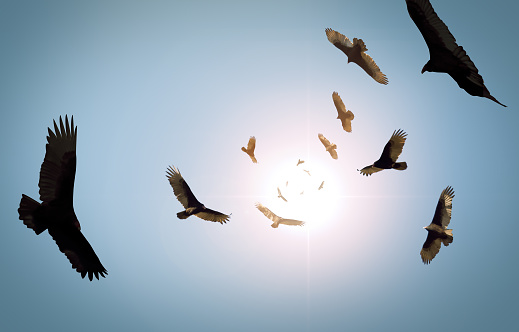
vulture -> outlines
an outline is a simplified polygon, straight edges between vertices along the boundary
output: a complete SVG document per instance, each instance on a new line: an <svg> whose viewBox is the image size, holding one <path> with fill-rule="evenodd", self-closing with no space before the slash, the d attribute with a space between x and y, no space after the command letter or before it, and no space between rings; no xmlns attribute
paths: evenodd
<svg viewBox="0 0 519 332"><path fill-rule="evenodd" d="M305 162L299 159L298 160L296 167L297 166L298 166L301 164Z"/></svg>
<svg viewBox="0 0 519 332"><path fill-rule="evenodd" d="M244 152L249 155L253 163L257 163L257 159L255 157L254 152L255 148L256 140L254 136L251 136L248 142L247 148L243 147L240 149Z"/></svg>
<svg viewBox="0 0 519 332"><path fill-rule="evenodd" d="M340 33L329 28L326 28L326 33L328 40L339 49L347 55L348 59L348 63L353 62L360 66L361 68L377 82L385 85L388 84L388 80L385 74L382 73L377 65L371 57L365 53L368 49L362 39L353 38L353 43L346 37Z"/></svg>
<svg viewBox="0 0 519 332"><path fill-rule="evenodd" d="M451 218L452 204L452 200L454 197L454 191L452 187L448 185L442 192L440 196L432 222L427 227L423 227L429 232L420 253L422 260L424 264L429 264L438 253L441 247L441 242L446 246L453 242L453 238L452 229L447 229Z"/></svg>
<svg viewBox="0 0 519 332"><path fill-rule="evenodd" d="M177 168L169 166L166 173L171 186L176 197L186 210L177 213L177 217L180 219L185 219L192 215L194 215L204 220L221 223L221 224L225 223L229 220L230 216L217 211L206 208L203 204L199 202L182 176Z"/></svg>
<svg viewBox="0 0 519 332"><path fill-rule="evenodd" d="M305 223L302 221L291 219L286 219L278 216L271 211L266 207L259 203L255 203L258 210L262 212L265 216L274 222L271 226L271 227L276 228L278 228L279 224L282 224L294 226L303 226Z"/></svg>
<svg viewBox="0 0 519 332"><path fill-rule="evenodd" d="M303 169L304 173L305 172L310 176L311 176L310 171Z"/></svg>
<svg viewBox="0 0 519 332"><path fill-rule="evenodd" d="M88 278L91 282L94 276L99 280L99 274L103 277L108 274L91 246L80 230L80 224L74 211L73 202L73 196L76 166L76 149L77 127L74 127L73 116L70 125L66 114L64 124L60 115L59 126L54 121L54 132L48 127L48 132L45 157L41 166L39 182L39 191L41 203L23 194L18 211L20 220L38 235L47 229L58 246L59 250L65 254L72 266L83 278L88 275Z"/></svg>
<svg viewBox="0 0 519 332"><path fill-rule="evenodd" d="M352 132L351 122L354 118L354 114L349 110L346 110L346 108L341 98L337 92L333 92L332 97L334 103L338 113L337 119L340 119L342 124L343 129L347 132Z"/></svg>
<svg viewBox="0 0 519 332"><path fill-rule="evenodd" d="M328 151L333 159L338 159L338 157L337 153L335 149L337 148L336 144L331 144L329 140L328 140L320 133L319 132L318 137L319 139L325 147L326 149L326 151Z"/></svg>
<svg viewBox="0 0 519 332"><path fill-rule="evenodd" d="M324 182L323 180L318 189L319 190L323 189Z"/></svg>
<svg viewBox="0 0 519 332"><path fill-rule="evenodd" d="M450 75L462 89L471 95L483 97L490 99L499 104L506 107L491 95L485 85L482 77L462 46L458 46L454 37L445 24L438 16L428 0L406 0L407 8L410 16L420 31L429 49L430 59L424 66L422 70L422 75L425 71L446 73Z"/></svg>
<svg viewBox="0 0 519 332"><path fill-rule="evenodd" d="M380 171L384 169L390 169L403 170L407 169L407 162L397 162L398 158L402 152L406 139L407 134L400 129L395 131L388 142L385 146L383 151L381 157L371 165L365 167L360 170L361 174L367 176Z"/></svg>
<svg viewBox="0 0 519 332"><path fill-rule="evenodd" d="M286 198L282 195L280 190L278 186L277 188L278 194L278 198L280 198L286 202L287 202ZM287 184L288 186L288 182L287 180Z"/></svg>

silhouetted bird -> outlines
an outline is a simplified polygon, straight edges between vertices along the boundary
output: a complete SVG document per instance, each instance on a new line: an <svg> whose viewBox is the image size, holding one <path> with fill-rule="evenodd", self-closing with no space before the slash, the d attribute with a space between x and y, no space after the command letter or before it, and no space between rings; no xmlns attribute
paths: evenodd
<svg viewBox="0 0 519 332"><path fill-rule="evenodd" d="M180 219L185 219L192 215L194 215L205 220L214 222L225 223L229 220L230 216L217 211L206 208L203 204L199 202L182 176L177 168L169 166L167 170L167 177L177 199L183 206L186 210L177 213L177 217Z"/></svg>
<svg viewBox="0 0 519 332"><path fill-rule="evenodd" d="M326 151L328 151L333 159L338 159L338 157L337 153L335 149L337 148L336 144L331 144L329 140L328 140L320 133L319 132L318 137L319 139L325 147L326 149Z"/></svg>
<svg viewBox="0 0 519 332"><path fill-rule="evenodd" d="M368 49L362 39L353 38L353 43L346 37L340 33L329 28L326 28L326 33L328 40L339 49L347 55L348 59L348 63L353 62L360 66L362 69L376 81L382 84L388 84L388 80L371 57L365 53Z"/></svg>
<svg viewBox="0 0 519 332"><path fill-rule="evenodd" d="M296 167L297 166L298 166L301 164L305 162L299 159L298 160Z"/></svg>
<svg viewBox="0 0 519 332"><path fill-rule="evenodd" d="M354 114L349 110L346 110L346 108L341 98L337 92L333 92L332 97L334 103L338 113L337 119L341 119L342 126L345 131L350 132L352 131L351 122L354 118Z"/></svg>
<svg viewBox="0 0 519 332"><path fill-rule="evenodd" d="M398 158L402 152L406 139L407 134L400 129L400 130L394 132L387 144L385 146L381 156L373 165L367 166L360 170L361 174L367 176L380 171L384 169L389 169L404 170L408 167L406 162L397 162Z"/></svg>
<svg viewBox="0 0 519 332"><path fill-rule="evenodd" d="M453 238L452 229L447 229L451 219L452 204L452 200L454 197L454 191L452 187L449 186L442 191L439 199L433 219L430 225L424 228L429 232L420 254L424 264L429 264L439 251L442 243L446 246L453 242Z"/></svg>
<svg viewBox="0 0 519 332"><path fill-rule="evenodd" d="M45 158L41 166L39 183L41 203L23 194L18 211L19 217L27 227L33 229L37 235L47 230L57 244L61 252L65 254L72 266L84 278L87 274L90 281L95 277L99 280L99 274L103 277L108 274L93 249L80 230L80 224L74 211L73 202L73 195L76 167L76 150L77 126L75 128L72 116L70 126L66 115L64 125L60 115L60 127L54 122L54 132L48 127L48 132Z"/></svg>
<svg viewBox="0 0 519 332"><path fill-rule="evenodd" d="M255 148L256 140L254 136L251 136L248 142L248 144L247 148L243 147L240 149L249 155L253 163L257 163L257 159L255 157L254 152Z"/></svg>
<svg viewBox="0 0 519 332"><path fill-rule="evenodd" d="M271 227L276 228L281 224L295 226L303 226L305 223L302 221L291 219L286 219L278 216L271 211L266 207L259 203L255 203L258 210L262 212L265 216L274 222L271 226Z"/></svg>
<svg viewBox="0 0 519 332"><path fill-rule="evenodd" d="M422 70L422 74L426 71L447 73L456 81L459 86L471 95L489 98L499 104L506 107L493 97L485 86L483 79L475 65L462 47L457 45L455 38L450 32L445 24L438 16L428 0L406 0L408 12L423 36L429 49L430 59L425 65Z"/></svg>
<svg viewBox="0 0 519 332"><path fill-rule="evenodd" d="M323 188L324 182L323 180L318 189L319 190L321 190Z"/></svg>
<svg viewBox="0 0 519 332"><path fill-rule="evenodd" d="M282 195L280 190L278 186L277 188L278 194L278 198L280 198L286 202L287 202L286 198ZM288 186L288 182L287 180L287 184Z"/></svg>

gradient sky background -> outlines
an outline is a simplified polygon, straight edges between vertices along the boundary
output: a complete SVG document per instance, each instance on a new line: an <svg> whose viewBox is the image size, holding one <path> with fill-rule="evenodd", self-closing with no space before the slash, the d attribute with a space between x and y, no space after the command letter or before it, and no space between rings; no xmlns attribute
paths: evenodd
<svg viewBox="0 0 519 332"><path fill-rule="evenodd" d="M3 220L0 233L1 273L0 324L8 331L114 331L174 330L237 331L513 331L517 326L519 280L517 235L519 140L517 99L518 3L513 1L432 1L436 11L477 66L491 92L507 109L485 98L469 96L447 74L419 73L429 58L427 46L407 12L405 0L321 1L29 1L0 1L0 87L2 176L0 189ZM47 127L64 114L73 115L78 131L74 206L84 234L109 272L108 278L91 282L80 278L46 231L38 237L18 220L17 210L22 192L38 200L39 170L45 154ZM429 266L423 264L419 255L441 191L450 184L455 190L451 225L455 242L443 248ZM182 210L164 174L169 164L178 167L198 199L209 207L233 215L225 226L195 218L180 221L175 214ZM389 79L389 86L379 85L326 39L327 27L364 40L371 55ZM355 171L376 161L394 130L402 127L409 135L400 160L408 162L407 171L384 171L367 178ZM324 189L316 193L313 184L304 184L310 199L294 194L287 204L277 198L276 186L301 178L297 158L304 159L313 179L326 180ZM270 222L253 205L259 201L281 216L307 221L307 226L270 228ZM355 115L352 134L342 131L331 96L336 90ZM316 136L321 133L338 146L339 160L332 160ZM240 149L251 135L257 136L256 165Z"/></svg>

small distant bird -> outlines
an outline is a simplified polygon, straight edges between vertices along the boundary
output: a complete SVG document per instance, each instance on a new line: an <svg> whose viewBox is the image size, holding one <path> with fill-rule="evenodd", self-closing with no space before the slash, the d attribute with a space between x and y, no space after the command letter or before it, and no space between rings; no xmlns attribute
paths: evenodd
<svg viewBox="0 0 519 332"><path fill-rule="evenodd" d="M323 180L318 189L319 190L321 190L323 188L324 182Z"/></svg>
<svg viewBox="0 0 519 332"><path fill-rule="evenodd" d="M180 219L185 219L192 215L194 215L204 220L221 223L221 224L225 223L229 220L230 216L217 211L206 208L203 204L199 202L182 176L177 168L169 166L167 170L167 177L177 199L183 206L186 210L177 213L177 217Z"/></svg>
<svg viewBox="0 0 519 332"><path fill-rule="evenodd" d="M337 92L333 92L332 97L334 103L338 113L337 119L340 119L342 124L343 129L347 132L352 132L351 122L354 118L354 114L349 110L346 110L346 108L341 98Z"/></svg>
<svg viewBox="0 0 519 332"><path fill-rule="evenodd" d="M304 194L304 190L299 194L302 195Z"/></svg>
<svg viewBox="0 0 519 332"><path fill-rule="evenodd" d="M398 158L402 152L406 139L407 134L400 129L394 132L387 144L385 146L381 156L373 165L367 166L360 170L361 174L367 176L380 171L384 169L389 169L404 170L408 167L406 162L397 162Z"/></svg>
<svg viewBox="0 0 519 332"><path fill-rule="evenodd" d="M256 140L254 136L251 136L248 142L248 144L247 148L243 147L240 149L250 156L251 159L253 163L257 163L257 159L255 157L254 152L255 148Z"/></svg>
<svg viewBox="0 0 519 332"><path fill-rule="evenodd" d="M310 172L307 170L303 169L304 173L305 172L310 176L311 176Z"/></svg>
<svg viewBox="0 0 519 332"><path fill-rule="evenodd" d="M107 273L93 249L80 230L81 228L73 208L73 195L76 167L76 151L77 129L74 125L72 116L70 126L66 115L64 124L60 115L60 127L54 122L54 132L48 127L48 133L45 157L41 166L39 183L41 203L23 194L18 211L19 217L27 227L32 229L38 235L47 229L61 251L66 255L72 266L83 278L87 275L91 282L94 275L98 280L100 274L103 278Z"/></svg>
<svg viewBox="0 0 519 332"><path fill-rule="evenodd" d="M288 185L288 181L286 181L286 188Z"/></svg>
<svg viewBox="0 0 519 332"><path fill-rule="evenodd" d="M326 151L328 151L333 159L338 159L338 157L337 153L335 149L337 148L336 144L331 144L329 140L328 140L320 133L319 132L318 137L319 139L325 147L326 149Z"/></svg>
<svg viewBox="0 0 519 332"><path fill-rule="evenodd" d="M423 228L428 231L428 235L423 245L423 247L420 253L422 260L424 264L429 264L438 253L440 250L442 242L446 246L453 242L453 238L452 229L447 229L451 219L452 204L452 200L454 197L454 191L452 187L448 186L442 192L439 199L433 219L430 225Z"/></svg>
<svg viewBox="0 0 519 332"><path fill-rule="evenodd" d="M280 198L286 202L287 202L286 198L282 195L280 190L278 186L277 188L278 194L278 198Z"/></svg>
<svg viewBox="0 0 519 332"><path fill-rule="evenodd" d="M346 37L340 33L329 28L326 28L326 33L328 40L339 49L347 55L348 59L348 63L353 62L360 66L361 68L377 82L383 84L389 84L385 74L382 73L377 65L371 57L365 53L368 49L362 39L353 38L353 43Z"/></svg>
<svg viewBox="0 0 519 332"><path fill-rule="evenodd" d="M298 166L303 163L305 162L303 161L299 159L298 158L298 162L296 166Z"/></svg>
<svg viewBox="0 0 519 332"><path fill-rule="evenodd" d="M271 211L266 207L259 203L255 203L258 210L262 212L265 216L274 222L271 226L271 227L276 228L281 224L289 225L294 226L303 226L305 223L302 221L291 219L286 219L278 216Z"/></svg>
<svg viewBox="0 0 519 332"><path fill-rule="evenodd" d="M506 107L490 94L484 83L482 76L478 72L478 70L462 46L458 46L454 37L445 24L438 16L428 0L406 0L407 7L409 14L421 33L429 49L430 59L425 65L422 70L422 74L426 71L447 73L456 81L460 88L464 89L469 95L484 97Z"/></svg>

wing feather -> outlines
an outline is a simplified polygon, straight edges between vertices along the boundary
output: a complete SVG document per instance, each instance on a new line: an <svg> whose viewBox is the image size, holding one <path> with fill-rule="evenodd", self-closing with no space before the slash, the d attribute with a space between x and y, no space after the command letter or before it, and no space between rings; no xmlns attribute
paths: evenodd
<svg viewBox="0 0 519 332"><path fill-rule="evenodd" d="M454 197L454 191L452 187L448 185L442 192L439 199L435 212L432 223L445 228L449 225L451 219L452 205L452 200Z"/></svg>
<svg viewBox="0 0 519 332"><path fill-rule="evenodd" d="M275 214L269 209L263 205L259 203L256 203L255 205L257 209L263 213L267 218L274 222L280 222L282 219Z"/></svg>
<svg viewBox="0 0 519 332"><path fill-rule="evenodd" d="M227 222L229 220L230 216L214 210L205 208L204 210L195 214L198 217L205 220L214 222L218 222L222 224Z"/></svg>
<svg viewBox="0 0 519 332"><path fill-rule="evenodd" d="M441 245L442 242L440 238L434 235L430 232L428 232L428 235L425 242L424 243L420 253L422 260L424 264L429 264L432 260L438 253L440 251Z"/></svg>
<svg viewBox="0 0 519 332"><path fill-rule="evenodd" d="M403 147L405 143L407 134L402 130L400 128L399 130L395 130L389 141L384 149L384 151L383 156L387 151L385 150L387 149L389 144L389 156L393 162L397 162L398 157L399 157L403 150Z"/></svg>
<svg viewBox="0 0 519 332"><path fill-rule="evenodd" d="M169 166L167 170L167 174L166 176L168 179L176 197L181 204L182 204L184 208L194 207L202 205L195 197L187 183L183 178L178 169L173 166Z"/></svg>
<svg viewBox="0 0 519 332"><path fill-rule="evenodd" d="M383 169L376 167L372 165L370 165L361 169L360 172L363 175L367 176L372 175L372 174L383 170Z"/></svg>

